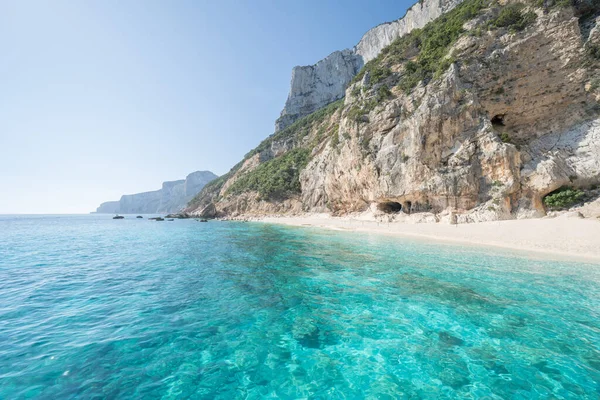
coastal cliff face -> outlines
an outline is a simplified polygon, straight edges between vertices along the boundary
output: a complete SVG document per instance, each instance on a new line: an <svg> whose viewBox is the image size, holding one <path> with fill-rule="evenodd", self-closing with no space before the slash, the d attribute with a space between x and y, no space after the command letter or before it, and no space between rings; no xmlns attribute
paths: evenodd
<svg viewBox="0 0 600 400"><path fill-rule="evenodd" d="M456 223L543 216L548 210L543 197L564 186L598 197L596 186L600 183L600 4L594 1L554 2L466 0L438 19L394 41L365 65L345 90L345 97L299 120L268 138L225 175L207 186L189 205L187 211L195 215L227 217L312 212L340 215L364 211L387 218Z"/></svg>
<svg viewBox="0 0 600 400"><path fill-rule="evenodd" d="M346 88L348 84L364 65L362 58L351 50L346 50L335 52L312 66L295 67L292 72L291 86L287 101L279 119L275 122L275 130L279 131L289 126L298 119L312 113L326 105L343 97Z"/></svg>
<svg viewBox="0 0 600 400"><path fill-rule="evenodd" d="M218 176L209 171L197 171L188 175L185 180L181 180L164 182L160 190L153 191L129 195L123 195L119 201L113 201L102 203L95 212L98 213L120 213L127 214L136 213L140 214L145 213L163 213L176 212L184 208L191 199L202 190L205 185Z"/></svg>
<svg viewBox="0 0 600 400"><path fill-rule="evenodd" d="M386 47L399 37L406 35L414 29L421 28L431 21L453 8L464 0L422 0L409 9L403 18L389 23L382 24L368 31L354 48L335 52L312 66L299 66L294 68L292 73L290 93L280 117L275 124L275 131L281 130L291 125L294 121L315 111L330 103L343 97L347 86L364 64L373 59Z"/></svg>

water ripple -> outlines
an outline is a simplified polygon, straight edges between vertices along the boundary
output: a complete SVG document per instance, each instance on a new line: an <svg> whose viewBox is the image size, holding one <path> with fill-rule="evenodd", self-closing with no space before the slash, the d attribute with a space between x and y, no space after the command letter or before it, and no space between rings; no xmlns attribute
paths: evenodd
<svg viewBox="0 0 600 400"><path fill-rule="evenodd" d="M472 249L385 237L256 224L213 222L202 224L187 220L167 224L129 218L117 222L106 216L0 216L0 399L88 399L101 398L137 399L388 398L392 399L517 398L600 398L600 267L592 265L532 260L500 250Z"/></svg>

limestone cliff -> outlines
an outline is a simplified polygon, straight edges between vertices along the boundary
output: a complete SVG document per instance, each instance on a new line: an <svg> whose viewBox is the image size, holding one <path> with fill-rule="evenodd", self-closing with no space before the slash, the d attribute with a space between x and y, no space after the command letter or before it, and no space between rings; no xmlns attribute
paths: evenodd
<svg viewBox="0 0 600 400"><path fill-rule="evenodd" d="M365 63L375 58L380 52L397 38L403 36L417 28L421 28L431 21L453 8L464 0L421 0L407 11L405 16L398 20L380 25L368 31L354 48L335 52L312 66L298 66L292 70L291 86L287 101L279 119L275 123L275 131L286 128L298 119L311 113L330 103L343 97L348 84Z"/></svg>
<svg viewBox="0 0 600 400"><path fill-rule="evenodd" d="M112 201L103 203L97 208L96 213L120 213L127 214L136 213L140 214L147 213L163 213L176 212L184 208L189 201L208 183L218 176L209 171L197 171L188 175L185 180L169 181L163 183L161 189L153 191L129 195L123 195L119 201Z"/></svg>
<svg viewBox="0 0 600 400"><path fill-rule="evenodd" d="M543 197L566 185L591 197L600 181L600 5L597 1L576 0L572 3L560 2L466 0L422 28L394 40L360 70L347 87L344 99L324 107L270 136L227 174L210 184L189 204L188 213L209 216L259 215L281 213L325 212L339 215L354 212L370 212L392 218L407 218L418 221L466 222L540 216L549 211Z"/></svg>

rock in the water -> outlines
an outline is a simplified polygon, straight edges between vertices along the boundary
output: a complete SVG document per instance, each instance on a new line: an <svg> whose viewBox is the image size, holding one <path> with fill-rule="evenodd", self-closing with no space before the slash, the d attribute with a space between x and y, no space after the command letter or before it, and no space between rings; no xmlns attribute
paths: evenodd
<svg viewBox="0 0 600 400"><path fill-rule="evenodd" d="M190 217L189 214L185 213L181 212L183 213L172 213L165 216L165 218L186 219Z"/></svg>
<svg viewBox="0 0 600 400"><path fill-rule="evenodd" d="M448 332L444 331L440 331L442 332L438 332L438 336L441 343L446 346L462 346L464 343L464 341Z"/></svg>
<svg viewBox="0 0 600 400"><path fill-rule="evenodd" d="M320 332L319 328L317 326L315 329L299 338L297 340L303 347L317 349L323 347L319 336Z"/></svg>

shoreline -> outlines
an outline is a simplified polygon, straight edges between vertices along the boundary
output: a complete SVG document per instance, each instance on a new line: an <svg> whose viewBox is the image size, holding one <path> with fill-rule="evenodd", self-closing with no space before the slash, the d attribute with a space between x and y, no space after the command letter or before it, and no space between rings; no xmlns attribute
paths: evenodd
<svg viewBox="0 0 600 400"><path fill-rule="evenodd" d="M252 222L271 223L291 226L321 228L349 232L358 232L380 234L434 241L457 245L465 245L477 247L492 247L521 252L546 259L576 261L600 264L600 221L596 219L584 219L565 215L554 218L546 218L494 221L454 225L438 223L379 222L372 219L362 219L347 217L334 217L322 214L310 214L303 216L289 216L250 218Z"/></svg>

